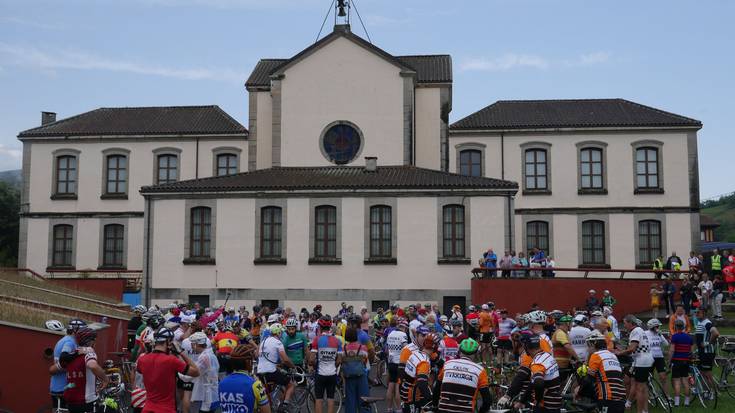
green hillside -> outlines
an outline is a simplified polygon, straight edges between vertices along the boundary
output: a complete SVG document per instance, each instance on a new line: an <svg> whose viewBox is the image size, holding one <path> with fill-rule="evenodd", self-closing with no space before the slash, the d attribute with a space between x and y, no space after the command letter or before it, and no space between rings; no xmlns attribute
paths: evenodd
<svg viewBox="0 0 735 413"><path fill-rule="evenodd" d="M718 222L720 225L715 231L715 239L718 241L731 242L735 242L735 194L731 194L722 197L716 200L711 200L703 202L701 206L701 214L709 216Z"/></svg>

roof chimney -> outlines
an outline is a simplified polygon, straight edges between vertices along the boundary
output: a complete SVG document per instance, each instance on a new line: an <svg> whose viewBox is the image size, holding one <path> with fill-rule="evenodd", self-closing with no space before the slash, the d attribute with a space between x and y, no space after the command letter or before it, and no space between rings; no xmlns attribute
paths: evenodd
<svg viewBox="0 0 735 413"><path fill-rule="evenodd" d="M41 125L45 125L56 121L56 113L54 112L50 112L42 111Z"/></svg>
<svg viewBox="0 0 735 413"><path fill-rule="evenodd" d="M365 157L365 171L368 172L377 172L377 157Z"/></svg>

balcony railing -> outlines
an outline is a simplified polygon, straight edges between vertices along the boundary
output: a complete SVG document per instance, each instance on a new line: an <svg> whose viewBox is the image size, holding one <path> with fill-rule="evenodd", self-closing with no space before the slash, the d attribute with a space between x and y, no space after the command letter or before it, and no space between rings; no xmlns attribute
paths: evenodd
<svg viewBox="0 0 735 413"><path fill-rule="evenodd" d="M627 274L629 279L650 279L666 277L669 274L675 274L675 278L679 278L681 274L689 274L690 270L665 270L639 269L620 269L587 267L577 268L555 267L513 267L504 271L521 271L536 275L530 276L514 277L517 279L529 279L542 278L542 273L552 271L556 273L555 277L560 278L590 278L590 274L593 274L592 279L597 274L619 274L619 279L625 279ZM484 279L501 278L501 274L504 269L496 268L475 267L470 271L474 279ZM635 277L634 275L649 275ZM599 277L602 278L613 278L611 277Z"/></svg>

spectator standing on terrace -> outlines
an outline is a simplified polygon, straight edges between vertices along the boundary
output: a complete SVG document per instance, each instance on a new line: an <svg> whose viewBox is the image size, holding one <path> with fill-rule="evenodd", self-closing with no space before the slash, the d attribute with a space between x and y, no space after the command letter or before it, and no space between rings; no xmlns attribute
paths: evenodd
<svg viewBox="0 0 735 413"><path fill-rule="evenodd" d="M664 267L663 258L660 254L654 261L652 267L656 279L661 279L663 275L663 271Z"/></svg>
<svg viewBox="0 0 735 413"><path fill-rule="evenodd" d="M670 270L676 271L680 270L683 263L682 259L677 255L676 251L672 251L671 256L667 260L665 265L665 269ZM669 273L669 278L676 277L679 275L675 273Z"/></svg>
<svg viewBox="0 0 735 413"><path fill-rule="evenodd" d="M682 282L680 289L681 302L687 314L691 311L691 306L694 296L694 287L692 283L686 278Z"/></svg>
<svg viewBox="0 0 735 413"><path fill-rule="evenodd" d="M723 266L722 257L716 247L709 259L709 266L710 271L713 276L720 275L722 271Z"/></svg>
<svg viewBox="0 0 735 413"><path fill-rule="evenodd" d="M612 296L609 290L604 290L603 292L602 305L603 307L607 307L614 308L615 304L617 303L616 299Z"/></svg>
<svg viewBox="0 0 735 413"><path fill-rule="evenodd" d="M673 284L670 279L665 279L663 286L663 292L662 297L664 301L665 305L666 311L667 316L671 315L675 308L674 301L674 296L676 291L676 287Z"/></svg>
<svg viewBox="0 0 735 413"><path fill-rule="evenodd" d="M708 309L710 305L710 299L713 288L713 283L709 279L708 274L704 273L702 276L702 280L698 285L699 291L700 289L701 299L700 308Z"/></svg>
<svg viewBox="0 0 735 413"><path fill-rule="evenodd" d="M536 247L534 247L530 256L530 267L542 267L545 263L545 255L544 251ZM540 271L533 271L531 275L537 277L541 275Z"/></svg>
<svg viewBox="0 0 735 413"><path fill-rule="evenodd" d="M690 272L691 273L695 273L699 271L701 271L701 263L699 258L694 251L690 251L690 255L687 261L688 268Z"/></svg>
<svg viewBox="0 0 735 413"><path fill-rule="evenodd" d="M510 273L512 278L517 278L521 272L522 271L518 271L515 269L521 266L520 259L516 254L516 252L512 250L511 253L511 266L514 270Z"/></svg>
<svg viewBox="0 0 735 413"><path fill-rule="evenodd" d="M588 312L591 312L600 308L600 301L597 297L596 294L596 290L592 289L588 291L588 296L585 303Z"/></svg>
<svg viewBox="0 0 735 413"><path fill-rule="evenodd" d="M529 266L529 264L528 260L523 252L519 252L518 255L519 266L523 268L525 268ZM528 277L529 273L526 269L522 270L514 271L514 275L517 277Z"/></svg>
<svg viewBox="0 0 735 413"><path fill-rule="evenodd" d="M554 278L555 276L555 272L553 269L555 266L555 262L551 256L547 256L545 263L545 267L548 269L543 273L549 278Z"/></svg>
<svg viewBox="0 0 735 413"><path fill-rule="evenodd" d="M711 297L712 309L712 313L715 320L719 320L723 319L722 314L722 304L724 297L724 295L727 290L727 284L723 280L721 275L717 275L713 283L713 287Z"/></svg>
<svg viewBox="0 0 735 413"><path fill-rule="evenodd" d="M500 258L499 265L502 271L501 274L502 278L510 278L511 272L512 262L512 258L509 251L505 249L504 256Z"/></svg>
<svg viewBox="0 0 735 413"><path fill-rule="evenodd" d="M487 269L493 269L497 268L497 260L498 262L497 256L494 252L492 248L489 248L483 255L483 263L484 263L483 267ZM496 277L496 271L490 271L486 274L491 277Z"/></svg>

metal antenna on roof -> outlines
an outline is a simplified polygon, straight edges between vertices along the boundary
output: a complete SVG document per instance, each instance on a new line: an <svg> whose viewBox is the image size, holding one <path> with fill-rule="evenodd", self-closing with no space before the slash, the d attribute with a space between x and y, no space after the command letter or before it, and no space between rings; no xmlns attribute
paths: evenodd
<svg viewBox="0 0 735 413"><path fill-rule="evenodd" d="M317 36L315 40L315 44L318 41L325 24L334 6L336 0L332 0L324 19Z"/></svg>
<svg viewBox="0 0 735 413"><path fill-rule="evenodd" d="M357 14L359 20L364 31L369 42L372 43L368 32L365 25L364 24L358 9L357 8L356 0L351 0L351 2L354 7Z"/></svg>

